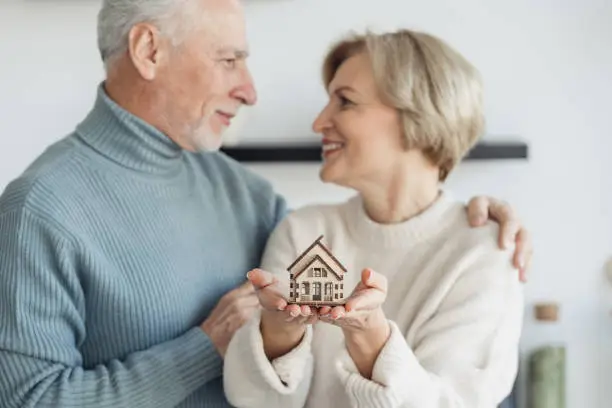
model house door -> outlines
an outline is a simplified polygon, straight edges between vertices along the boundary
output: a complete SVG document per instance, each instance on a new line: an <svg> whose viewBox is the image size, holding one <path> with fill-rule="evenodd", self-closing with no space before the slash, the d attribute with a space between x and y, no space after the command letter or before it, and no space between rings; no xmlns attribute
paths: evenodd
<svg viewBox="0 0 612 408"><path fill-rule="evenodd" d="M321 299L321 282L317 282L313 283L313 301L320 301Z"/></svg>
<svg viewBox="0 0 612 408"><path fill-rule="evenodd" d="M324 293L324 300L327 301L332 301L333 299L333 283L331 282L327 282L326 284L325 282Z"/></svg>
<svg viewBox="0 0 612 408"><path fill-rule="evenodd" d="M310 299L310 285L308 282L304 282L302 285L302 290L300 298L301 298L301 301L309 301Z"/></svg>

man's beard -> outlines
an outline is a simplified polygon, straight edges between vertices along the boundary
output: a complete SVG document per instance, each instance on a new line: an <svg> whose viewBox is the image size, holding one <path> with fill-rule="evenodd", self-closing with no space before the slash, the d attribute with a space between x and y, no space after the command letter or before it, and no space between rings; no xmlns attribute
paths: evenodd
<svg viewBox="0 0 612 408"><path fill-rule="evenodd" d="M220 133L216 133L210 126L210 117L203 117L195 126L190 126L189 133L189 139L194 149L199 152L210 152L217 151L221 148L223 140L222 135L222 130Z"/></svg>

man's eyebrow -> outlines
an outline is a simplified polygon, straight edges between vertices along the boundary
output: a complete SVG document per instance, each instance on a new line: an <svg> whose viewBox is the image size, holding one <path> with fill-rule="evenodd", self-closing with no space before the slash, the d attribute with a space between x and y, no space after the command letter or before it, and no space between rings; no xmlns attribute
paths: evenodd
<svg viewBox="0 0 612 408"><path fill-rule="evenodd" d="M220 56L231 54L236 58L239 59L243 59L248 58L249 54L248 50L244 49L240 49L233 47L224 47L218 50L217 51L217 55Z"/></svg>

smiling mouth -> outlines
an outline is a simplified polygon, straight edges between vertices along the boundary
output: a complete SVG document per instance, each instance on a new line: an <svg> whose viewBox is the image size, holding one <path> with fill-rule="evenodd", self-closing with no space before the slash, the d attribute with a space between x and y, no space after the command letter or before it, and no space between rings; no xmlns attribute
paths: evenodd
<svg viewBox="0 0 612 408"><path fill-rule="evenodd" d="M225 126L229 126L234 115L232 114L220 111L217 111L217 113L220 117Z"/></svg>
<svg viewBox="0 0 612 408"><path fill-rule="evenodd" d="M330 142L322 144L322 154L325 158L326 157L341 150L344 146L342 143Z"/></svg>

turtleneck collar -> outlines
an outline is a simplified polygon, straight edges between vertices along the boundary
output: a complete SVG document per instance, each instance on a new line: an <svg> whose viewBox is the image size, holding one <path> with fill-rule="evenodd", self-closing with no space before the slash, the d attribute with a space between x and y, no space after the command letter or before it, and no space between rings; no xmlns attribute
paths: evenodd
<svg viewBox="0 0 612 408"><path fill-rule="evenodd" d="M106 93L103 82L98 88L96 100L93 108L87 116L76 128L77 135L88 145L101 155L125 168L151 175L165 175L174 174L180 167L181 163L182 149L166 135L151 125L127 111L112 100Z"/></svg>
<svg viewBox="0 0 612 408"><path fill-rule="evenodd" d="M400 246L406 247L407 243L419 243L433 236L446 227L446 220L453 217L447 217L448 213L453 207L453 201L448 192L441 191L437 199L423 212L404 222L392 224L381 224L370 219L366 212L362 198L358 195L350 199L348 205L348 227L354 240L368 247L389 248Z"/></svg>

